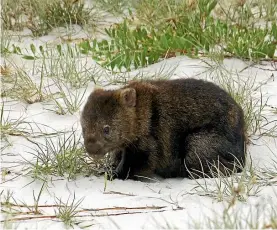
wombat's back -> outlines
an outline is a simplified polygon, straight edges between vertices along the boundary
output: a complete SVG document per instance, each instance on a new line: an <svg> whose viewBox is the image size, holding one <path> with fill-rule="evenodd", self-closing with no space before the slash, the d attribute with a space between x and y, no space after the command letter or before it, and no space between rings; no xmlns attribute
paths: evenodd
<svg viewBox="0 0 277 230"><path fill-rule="evenodd" d="M241 126L243 126L243 112L241 108L227 92L213 83L206 81L194 79L177 79L168 81L164 80L156 81L150 81L148 82L156 86L158 90L153 100L155 100L160 114L168 119L174 119L179 125L184 124L191 128L204 125L206 123L231 122L229 123L241 122Z"/></svg>

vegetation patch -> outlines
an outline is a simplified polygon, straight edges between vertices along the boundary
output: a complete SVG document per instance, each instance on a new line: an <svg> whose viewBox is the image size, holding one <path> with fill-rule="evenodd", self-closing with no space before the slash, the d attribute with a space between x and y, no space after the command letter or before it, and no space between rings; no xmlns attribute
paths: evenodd
<svg viewBox="0 0 277 230"><path fill-rule="evenodd" d="M97 174L96 164L87 157L84 149L80 141L80 137L77 137L76 133L72 132L69 136L65 134L62 135L55 141L50 138L45 138L45 144L35 143L37 142L31 142L36 146L30 154L34 155L34 159L30 161L26 159L28 175L35 179L39 179L45 181L47 175L55 176L64 177L68 179L76 179L77 175L87 176L93 173Z"/></svg>
<svg viewBox="0 0 277 230"><path fill-rule="evenodd" d="M240 19L248 12L242 10L248 6L244 5L239 6L237 12L241 15L237 19L225 20L214 17L212 13L218 3L217 1L199 0L193 4L188 1L181 1L181 2L162 0L164 1L142 1L136 5L137 9L136 14L131 14L122 23L116 24L105 30L110 39L98 42L96 39L91 42L85 41L80 44L81 51L85 54L91 53L93 58L99 62L102 66L115 71L129 71L134 68L144 67L157 62L162 59L182 55L193 57L206 56L217 48L223 57L235 57L257 61L258 60L268 58L272 59L276 50L277 30L276 22L267 22L266 27L258 27L254 24L246 26L244 21ZM167 18L161 13L166 11L175 12ZM149 6L153 15L146 15L148 11L145 6ZM159 12L153 9L153 5L158 6ZM155 21L147 21L146 19L155 19L155 15L157 17ZM157 14L163 18L158 18Z"/></svg>
<svg viewBox="0 0 277 230"><path fill-rule="evenodd" d="M25 27L29 28L34 36L40 36L45 35L54 28L73 24L77 24L82 26L91 23L95 18L96 13L91 11L92 9L85 8L83 1L79 0L75 1L69 0L52 0L48 1L32 0L21 0L17 1L13 0L4 0L2 3L1 17L3 21L3 28L9 30L21 30Z"/></svg>

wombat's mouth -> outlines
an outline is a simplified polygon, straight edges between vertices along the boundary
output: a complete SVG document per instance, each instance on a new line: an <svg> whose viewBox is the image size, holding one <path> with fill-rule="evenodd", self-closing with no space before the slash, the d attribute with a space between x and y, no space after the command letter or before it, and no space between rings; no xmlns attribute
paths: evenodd
<svg viewBox="0 0 277 230"><path fill-rule="evenodd" d="M122 150L120 148L110 147L105 149L105 154L113 154L118 152Z"/></svg>
<svg viewBox="0 0 277 230"><path fill-rule="evenodd" d="M94 145L88 144L86 145L85 146L86 151L89 156L94 158L97 157L101 157L105 155L105 153L104 149L99 147L95 147Z"/></svg>
<svg viewBox="0 0 277 230"><path fill-rule="evenodd" d="M112 147L109 146L109 147L100 148L92 153L93 152L89 151L89 148L86 148L87 152L87 154L91 157L95 159L100 159L104 157L105 155L110 154L114 154L120 151L121 151L121 149Z"/></svg>

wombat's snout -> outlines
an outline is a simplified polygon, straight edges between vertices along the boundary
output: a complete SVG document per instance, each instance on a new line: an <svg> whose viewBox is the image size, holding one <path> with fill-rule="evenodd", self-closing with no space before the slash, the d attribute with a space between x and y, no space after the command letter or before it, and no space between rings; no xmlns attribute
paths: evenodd
<svg viewBox="0 0 277 230"><path fill-rule="evenodd" d="M84 142L85 148L88 154L92 156L97 155L104 155L103 147L99 141L98 141L94 138L87 138L89 139L85 139Z"/></svg>

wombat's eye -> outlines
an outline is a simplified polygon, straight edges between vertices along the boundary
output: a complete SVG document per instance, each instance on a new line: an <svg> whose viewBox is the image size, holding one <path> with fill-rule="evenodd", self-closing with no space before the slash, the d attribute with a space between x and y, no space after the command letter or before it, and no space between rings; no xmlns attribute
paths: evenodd
<svg viewBox="0 0 277 230"><path fill-rule="evenodd" d="M105 125L103 128L104 135L109 135L110 131L110 126L109 125Z"/></svg>

